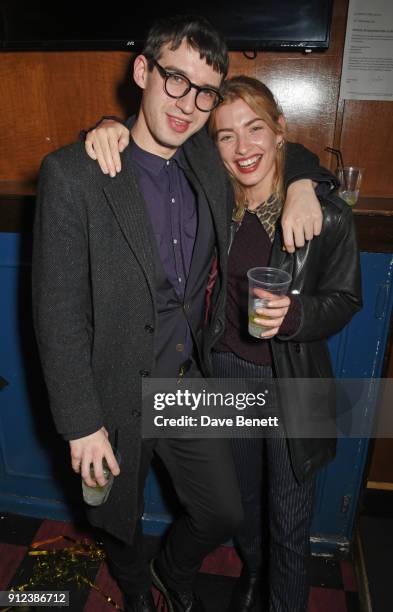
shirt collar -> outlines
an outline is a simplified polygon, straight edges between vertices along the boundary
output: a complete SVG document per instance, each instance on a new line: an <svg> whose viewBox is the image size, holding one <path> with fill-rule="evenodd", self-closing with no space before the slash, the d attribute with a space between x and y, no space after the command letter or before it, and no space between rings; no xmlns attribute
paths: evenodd
<svg viewBox="0 0 393 612"><path fill-rule="evenodd" d="M180 167L184 168L184 162L183 164L184 157L182 154L181 147L177 149L174 155L168 160L159 156L146 151L140 147L133 141L131 141L131 156L134 162L141 166L153 174L157 176L163 171L166 166L172 163L176 162ZM166 163L169 161L169 164Z"/></svg>

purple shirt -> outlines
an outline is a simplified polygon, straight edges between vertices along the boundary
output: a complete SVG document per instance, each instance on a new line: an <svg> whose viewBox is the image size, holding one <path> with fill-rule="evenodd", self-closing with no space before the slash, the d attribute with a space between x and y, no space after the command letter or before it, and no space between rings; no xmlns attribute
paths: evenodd
<svg viewBox="0 0 393 612"><path fill-rule="evenodd" d="M184 173L181 160L181 153L179 148L170 161L145 151L134 142L131 145L131 155L134 162L138 183L144 198L156 240L161 260L168 279L179 297L183 298L187 279L190 268L197 227L197 211L196 196L189 183Z"/></svg>

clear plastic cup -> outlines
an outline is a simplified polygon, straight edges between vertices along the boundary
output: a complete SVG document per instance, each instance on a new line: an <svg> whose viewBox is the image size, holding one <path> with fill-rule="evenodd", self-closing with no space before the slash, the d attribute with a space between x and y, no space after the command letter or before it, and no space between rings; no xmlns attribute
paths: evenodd
<svg viewBox="0 0 393 612"><path fill-rule="evenodd" d="M364 169L362 168L350 166L351 167L339 167L337 170L337 176L340 182L340 186L338 192L341 198L345 200L349 206L354 206L358 199L360 187Z"/></svg>
<svg viewBox="0 0 393 612"><path fill-rule="evenodd" d="M95 487L91 487L86 484L82 478L82 492L85 503L92 506L98 506L103 504L107 500L114 481L114 477L108 466L108 465L104 457L103 462L103 473L107 483L103 486L101 486L97 483ZM94 468L91 464L90 471L90 475L92 479L95 479ZM117 449L115 456L118 463L120 466L120 454Z"/></svg>
<svg viewBox="0 0 393 612"><path fill-rule="evenodd" d="M276 268L268 267L258 267L250 269L247 273L249 290L248 309L248 331L252 337L260 338L261 334L270 328L265 326L257 321L268 317L258 314L256 310L265 307L270 300L268 296L264 297L260 295L260 290L266 291L275 295L286 295L288 291L292 278L288 272Z"/></svg>

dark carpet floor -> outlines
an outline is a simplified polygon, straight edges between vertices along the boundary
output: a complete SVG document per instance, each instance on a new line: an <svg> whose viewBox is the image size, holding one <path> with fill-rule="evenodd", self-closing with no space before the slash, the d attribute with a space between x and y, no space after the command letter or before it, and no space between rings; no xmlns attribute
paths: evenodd
<svg viewBox="0 0 393 612"><path fill-rule="evenodd" d="M0 518L0 591L27 584L27 590L70 590L70 604L67 609L73 612L110 612L115 610L113 603L107 601L108 596L121 607L122 603L121 594L116 584L110 576L105 562L101 559L97 541L87 527L59 521L44 520L4 513ZM348 560L337 562L316 557L312 559L311 569L312 585L309 603L309 612L360 612L356 583L352 565ZM208 612L225 612L229 603L231 592L241 568L241 563L234 548L223 546L206 558L198 576L196 590L204 602ZM146 537L149 554L153 554L159 545L159 538ZM34 549L33 543L41 544ZM35 610L41 609L38 605Z"/></svg>

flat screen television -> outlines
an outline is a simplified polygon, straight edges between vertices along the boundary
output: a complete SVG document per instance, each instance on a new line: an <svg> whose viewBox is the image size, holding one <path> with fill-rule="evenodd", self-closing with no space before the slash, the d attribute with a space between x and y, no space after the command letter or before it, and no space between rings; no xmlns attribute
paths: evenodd
<svg viewBox="0 0 393 612"><path fill-rule="evenodd" d="M147 31L153 20L163 15L184 14L202 14L225 35L231 50L252 51L256 50L323 49L329 46L332 0L220 0L162 1L158 8L152 3L146 3L142 10L141 3L131 2L102 4L98 2L69 0L62 2L58 0L0 0L1 12L0 35L0 49L5 50L49 50L121 50L140 51Z"/></svg>

